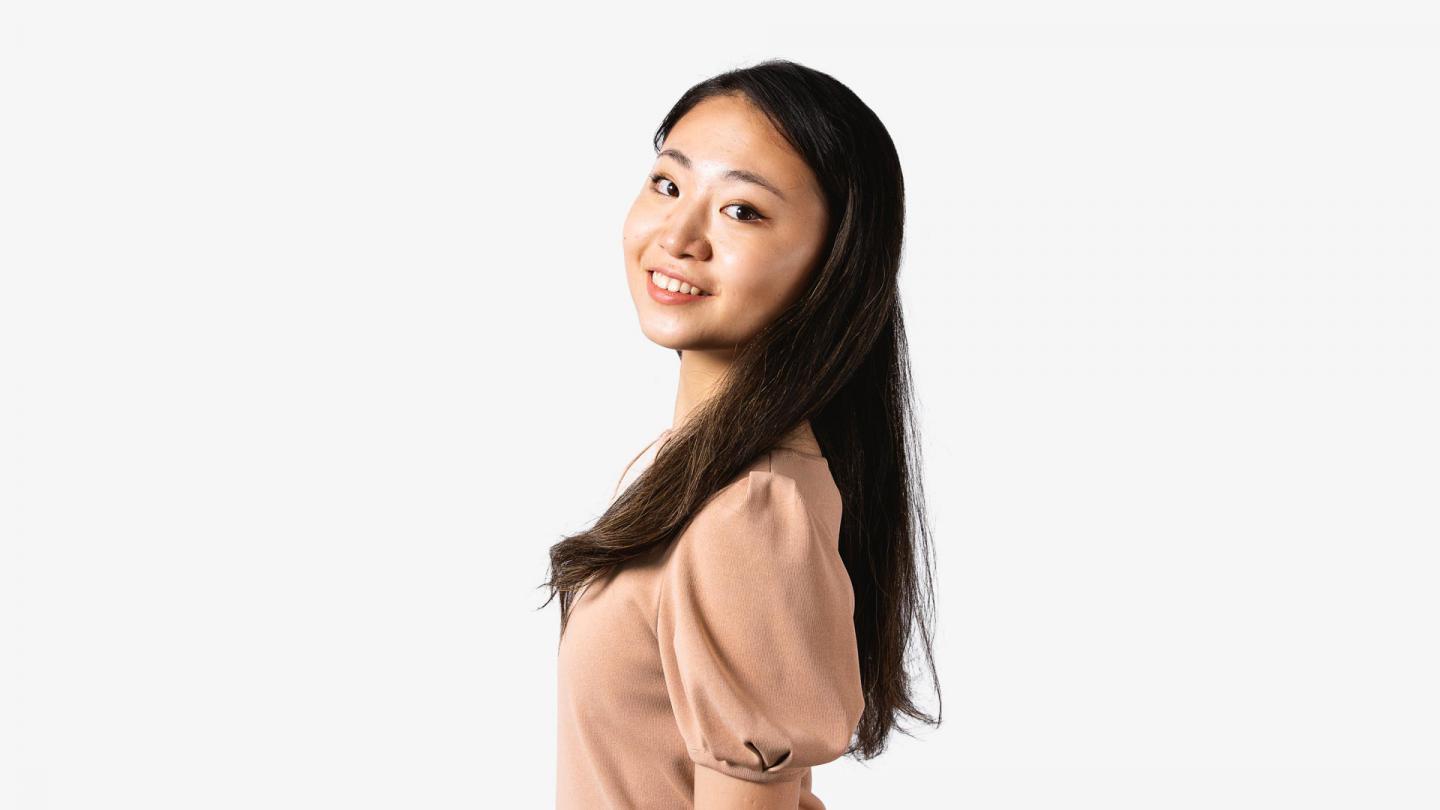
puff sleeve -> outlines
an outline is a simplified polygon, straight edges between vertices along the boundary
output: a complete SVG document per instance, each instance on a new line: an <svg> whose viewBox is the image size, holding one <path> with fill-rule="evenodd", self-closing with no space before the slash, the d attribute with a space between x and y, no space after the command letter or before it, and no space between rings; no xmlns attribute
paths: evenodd
<svg viewBox="0 0 1440 810"><path fill-rule="evenodd" d="M752 470L709 500L675 541L677 545L661 575L656 626L664 679L678 727L692 762L750 782L771 782L801 778L809 768L844 755L864 707L853 618L854 593L832 531L813 519L794 478L768 471Z"/></svg>

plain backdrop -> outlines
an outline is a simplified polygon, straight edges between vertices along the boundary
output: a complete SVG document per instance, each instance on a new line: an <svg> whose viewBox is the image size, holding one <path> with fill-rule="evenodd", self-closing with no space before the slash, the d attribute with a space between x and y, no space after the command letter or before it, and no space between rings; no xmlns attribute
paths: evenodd
<svg viewBox="0 0 1440 810"><path fill-rule="evenodd" d="M814 788L832 810L867 808L1432 808L1440 804L1440 514L1440 246L1439 28L1418 4L1244 3L949 7L744 4L496 8L470 3L7 2L0 13L0 808L546 808L554 805L556 601L542 610L549 545L598 517L625 462L672 418L676 356L641 335L623 278L620 224L654 157L649 138L667 109L690 84L726 69L782 56L828 72L855 90L889 127L904 165L909 214L901 286L913 354L935 554L942 725L896 736L884 757L817 768ZM917 670L922 701L938 708L928 671Z"/></svg>

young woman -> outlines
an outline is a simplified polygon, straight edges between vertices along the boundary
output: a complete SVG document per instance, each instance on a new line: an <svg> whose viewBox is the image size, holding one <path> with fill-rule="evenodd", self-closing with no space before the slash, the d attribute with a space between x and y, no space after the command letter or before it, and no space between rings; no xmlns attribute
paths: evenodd
<svg viewBox="0 0 1440 810"><path fill-rule="evenodd" d="M812 789L812 768L851 753L868 759L881 753L901 715L938 725L914 703L904 653L914 639L934 672L927 616L933 602L906 347L897 287L904 217L902 173L893 143L878 118L853 92L828 75L781 59L718 75L687 90L655 132L656 159L623 225L626 277L643 334L680 357L674 422L630 461L607 510L592 527L551 547L550 596L560 595L557 807L563 810L666 808L824 808Z"/></svg>

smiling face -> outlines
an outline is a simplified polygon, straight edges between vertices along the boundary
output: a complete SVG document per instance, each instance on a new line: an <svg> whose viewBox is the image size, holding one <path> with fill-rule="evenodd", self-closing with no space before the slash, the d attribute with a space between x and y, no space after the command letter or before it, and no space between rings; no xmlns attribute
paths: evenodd
<svg viewBox="0 0 1440 810"><path fill-rule="evenodd" d="M628 284L644 335L667 348L729 355L734 346L745 343L801 294L820 256L827 225L825 198L812 171L762 114L742 97L727 96L705 99L690 110L671 129L624 222L623 244ZM674 281L667 284L674 292L656 287L650 269L658 269ZM704 294L687 293L686 281Z"/></svg>

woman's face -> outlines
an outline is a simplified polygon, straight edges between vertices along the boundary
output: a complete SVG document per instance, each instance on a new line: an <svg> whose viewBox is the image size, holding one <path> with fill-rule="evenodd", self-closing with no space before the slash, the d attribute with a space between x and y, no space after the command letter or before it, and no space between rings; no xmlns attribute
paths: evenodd
<svg viewBox="0 0 1440 810"><path fill-rule="evenodd" d="M666 348L727 354L756 334L801 294L822 250L828 220L823 194L813 173L762 114L741 97L713 97L696 105L672 127L624 222L623 244L628 284L645 336ZM651 270L698 287L703 295L659 288Z"/></svg>

